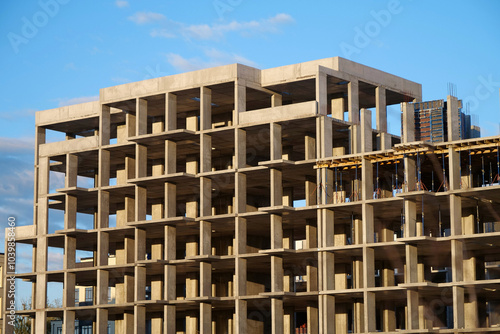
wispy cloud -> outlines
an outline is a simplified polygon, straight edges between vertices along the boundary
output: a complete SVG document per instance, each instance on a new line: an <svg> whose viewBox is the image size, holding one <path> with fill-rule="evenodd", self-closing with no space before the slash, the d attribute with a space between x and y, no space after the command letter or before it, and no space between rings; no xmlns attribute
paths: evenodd
<svg viewBox="0 0 500 334"><path fill-rule="evenodd" d="M171 38L175 38L176 36L175 34L171 32L166 29L153 29L150 33L151 37Z"/></svg>
<svg viewBox="0 0 500 334"><path fill-rule="evenodd" d="M281 26L295 22L292 16L285 13L281 13L266 19L247 21L234 21L223 24L219 23L209 24L200 24L188 25L184 23L175 21L168 19L163 15L158 13L151 13L139 12L128 18L138 24L151 23L155 21L161 22L161 27L151 29L150 36L158 38L167 38L182 37L188 40L194 39L201 40L219 40L229 33L238 33L242 36L247 37L257 34L270 33L279 33Z"/></svg>
<svg viewBox="0 0 500 334"><path fill-rule="evenodd" d="M206 59L203 59L199 57L187 58L175 53L169 53L167 56L167 62L179 71L192 71L212 67L236 63L240 63L251 66L256 66L256 63L242 56L236 54L224 52L213 48L204 51Z"/></svg>
<svg viewBox="0 0 500 334"><path fill-rule="evenodd" d="M139 25L165 20L166 18L163 14L159 13L149 12L138 12L128 18L130 20Z"/></svg>
<svg viewBox="0 0 500 334"><path fill-rule="evenodd" d="M226 24L216 24L210 25L206 24L196 25L190 25L183 28L182 33L187 37L204 40L211 39L218 39L223 37L226 33L233 32L239 32L244 35L250 35L256 33L275 33L279 31L279 26L286 24L292 23L295 21L289 14L281 13L269 18L257 21L256 20L244 22L233 21Z"/></svg>
<svg viewBox="0 0 500 334"><path fill-rule="evenodd" d="M87 102L98 101L99 100L99 96L97 95L95 96L88 96L72 98L60 98L56 100L59 102L59 107L61 107L69 105L83 103Z"/></svg>
<svg viewBox="0 0 500 334"><path fill-rule="evenodd" d="M128 7L129 5L128 1L121 0L117 0L116 2L115 0L115 5L120 8Z"/></svg>
<svg viewBox="0 0 500 334"><path fill-rule="evenodd" d="M14 153L19 153L23 152L27 153L31 152L34 148L34 138L20 138L18 139L14 138L0 137L0 154L11 153L16 152Z"/></svg>
<svg viewBox="0 0 500 334"><path fill-rule="evenodd" d="M49 251L47 258L47 266L48 270L61 270L63 269L64 255L62 252L51 252Z"/></svg>
<svg viewBox="0 0 500 334"><path fill-rule="evenodd" d="M18 120L21 118L29 117L33 117L35 115L36 111L35 109L24 109L22 110L14 111L10 111L0 112L0 119L9 120Z"/></svg>

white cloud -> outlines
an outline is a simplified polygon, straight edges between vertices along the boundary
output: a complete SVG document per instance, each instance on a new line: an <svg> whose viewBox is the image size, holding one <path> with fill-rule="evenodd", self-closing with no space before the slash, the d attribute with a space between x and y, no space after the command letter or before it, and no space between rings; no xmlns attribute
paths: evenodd
<svg viewBox="0 0 500 334"><path fill-rule="evenodd" d="M115 5L120 8L126 7L130 6L129 5L128 1L121 0L117 0L116 2L115 0Z"/></svg>
<svg viewBox="0 0 500 334"><path fill-rule="evenodd" d="M253 21L241 22L235 21L225 24L216 24L210 25L206 24L196 25L190 25L186 27L183 27L182 32L186 37L190 37L198 39L217 39L222 37L229 32L239 32L245 35L260 32L260 33L267 32L275 33L279 31L278 26L281 25L293 23L294 19L288 14L281 13L270 18L257 21Z"/></svg>
<svg viewBox="0 0 500 334"><path fill-rule="evenodd" d="M98 95L94 96L88 96L72 98L61 98L57 99L59 102L59 107L67 106L70 105L83 103L96 101L100 100Z"/></svg>
<svg viewBox="0 0 500 334"><path fill-rule="evenodd" d="M179 71L185 72L186 71L191 71L218 66L236 63L241 63L250 66L256 66L256 63L239 55L225 52L213 48L203 51L207 59L203 59L199 57L190 58L186 58L178 54L170 53L167 56L167 62Z"/></svg>
<svg viewBox="0 0 500 334"><path fill-rule="evenodd" d="M20 153L21 151L28 152L34 150L34 138L16 138L0 137L0 153L4 154L7 153L13 153L11 152Z"/></svg>
<svg viewBox="0 0 500 334"><path fill-rule="evenodd" d="M153 29L150 34L152 38L153 37L172 38L176 37L176 35L166 29Z"/></svg>
<svg viewBox="0 0 500 334"><path fill-rule="evenodd" d="M14 111L10 111L0 112L0 119L11 120L19 120L20 118L33 117L35 114L37 110L35 109L21 109L23 110Z"/></svg>
<svg viewBox="0 0 500 334"><path fill-rule="evenodd" d="M63 255L62 251L60 252L56 252L50 251L52 252L48 252L47 261L47 266L48 270L62 270L63 268L64 255Z"/></svg>
<svg viewBox="0 0 500 334"><path fill-rule="evenodd" d="M139 25L150 23L157 21L161 21L165 19L165 17L163 14L151 12L138 12L128 18L130 20Z"/></svg>
<svg viewBox="0 0 500 334"><path fill-rule="evenodd" d="M294 19L288 14L281 13L269 18L265 19L249 21L234 21L223 24L218 23L214 24L201 24L187 25L181 22L177 22L166 19L162 14L148 13L136 13L133 17L128 18L139 24L148 23L157 20L163 20L163 27L153 29L150 33L151 37L169 38L173 38L179 35L187 39L212 40L222 39L227 33L236 32L244 36L248 36L259 33L275 33L279 32L279 27L283 25L293 23ZM160 15L155 19L146 17L151 14Z"/></svg>

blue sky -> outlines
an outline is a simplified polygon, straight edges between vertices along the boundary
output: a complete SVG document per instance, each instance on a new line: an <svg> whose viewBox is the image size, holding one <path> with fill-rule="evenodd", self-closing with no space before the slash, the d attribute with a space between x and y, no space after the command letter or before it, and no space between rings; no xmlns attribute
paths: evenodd
<svg viewBox="0 0 500 334"><path fill-rule="evenodd" d="M338 1L328 0L310 1L211 0L207 1L129 0L80 1L76 0L4 0L0 6L0 90L0 229L7 225L7 216L14 215L20 225L32 224L34 112L41 110L98 99L99 88L208 67L238 62L261 68L267 68L335 56L341 56L423 84L423 100L446 98L448 82L456 84L458 97L469 103L471 113L477 116L484 135L495 135L499 133L500 43L500 2L492 0L458 1L418 1L406 0L374 1ZM389 110L390 128L397 130L399 116L396 110Z"/></svg>

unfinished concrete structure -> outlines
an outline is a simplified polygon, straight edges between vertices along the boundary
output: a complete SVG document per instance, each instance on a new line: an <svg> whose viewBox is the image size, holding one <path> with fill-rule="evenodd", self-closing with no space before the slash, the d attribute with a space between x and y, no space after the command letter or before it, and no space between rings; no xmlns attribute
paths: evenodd
<svg viewBox="0 0 500 334"><path fill-rule="evenodd" d="M499 191L497 166L499 138L458 141L452 128L446 142L435 144L414 141L414 103L421 100L421 85L338 57L271 69L260 70L237 64L154 79L102 89L99 101L38 112L36 118L35 225L17 228L17 242L33 245L33 272L18 274L18 278L32 282L33 308L19 313L33 317L34 332L43 334L47 316L63 318L63 333L74 333L75 320L92 321L95 333L107 333L108 321L114 321L116 333L291 333L446 332L492 332L500 322L497 285L500 235L496 230ZM404 132L401 138L387 133L387 105L401 105ZM46 309L48 283L57 282L63 285L63 308ZM93 305L75 306L75 286L95 286ZM62 270L48 270L47 261L50 249L64 250L64 265ZM93 266L77 267L78 251L93 253ZM51 219L51 211L64 212L64 228ZM66 138L48 143L49 131L62 132ZM51 183L63 174L64 186L54 190ZM109 287L117 289L114 304L107 298ZM91 216L91 223L86 225L83 215Z"/></svg>

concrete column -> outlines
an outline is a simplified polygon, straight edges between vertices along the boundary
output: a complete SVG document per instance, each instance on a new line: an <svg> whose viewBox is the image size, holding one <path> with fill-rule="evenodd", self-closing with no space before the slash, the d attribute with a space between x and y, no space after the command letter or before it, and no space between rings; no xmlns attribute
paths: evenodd
<svg viewBox="0 0 500 334"><path fill-rule="evenodd" d="M96 313L96 333L99 334L107 334L108 332L108 309L106 309L98 308L95 313Z"/></svg>
<svg viewBox="0 0 500 334"><path fill-rule="evenodd" d="M146 310L145 306L134 305L134 334L144 334L146 331Z"/></svg>
<svg viewBox="0 0 500 334"><path fill-rule="evenodd" d="M457 97L448 95L447 98L447 116L446 114L447 120L447 133L448 131L447 141L452 141L459 140L461 136L460 135L460 120L458 100Z"/></svg>
<svg viewBox="0 0 500 334"><path fill-rule="evenodd" d="M235 273L234 296L242 296L246 295L246 259L240 257L238 256L242 254L246 254L246 250L247 224L246 219L238 217L235 220L235 243L234 252L238 257L235 261L236 261Z"/></svg>
<svg viewBox="0 0 500 334"><path fill-rule="evenodd" d="M102 146L111 144L110 143L110 107L105 105L102 105L101 109L101 113L99 119L99 130L98 130L100 145Z"/></svg>
<svg viewBox="0 0 500 334"><path fill-rule="evenodd" d="M177 96L171 93L166 93L165 100L165 131L171 131L177 129Z"/></svg>
<svg viewBox="0 0 500 334"><path fill-rule="evenodd" d="M246 213L247 198L246 175L247 174L237 172L236 174L235 172L235 213Z"/></svg>
<svg viewBox="0 0 500 334"><path fill-rule="evenodd" d="M463 264L464 260L463 253L463 241L457 240L451 240L451 250L452 278L453 282L462 282L464 277L464 271Z"/></svg>
<svg viewBox="0 0 500 334"><path fill-rule="evenodd" d="M416 232L417 227L416 220L416 203L412 200L406 200L405 198L404 203L404 236L405 238L414 237L417 235Z"/></svg>
<svg viewBox="0 0 500 334"><path fill-rule="evenodd" d="M316 99L318 106L318 114L321 115L327 115L327 77L326 73L318 72L316 76Z"/></svg>
<svg viewBox="0 0 500 334"><path fill-rule="evenodd" d="M450 190L456 190L460 189L460 183L461 179L460 170L460 157L459 152L455 151L454 147L449 147L448 150L449 156L448 160L449 164L449 177L448 181Z"/></svg>
<svg viewBox="0 0 500 334"><path fill-rule="evenodd" d="M64 307L74 307L75 305L75 289L76 277L75 273L64 272L64 285L62 305Z"/></svg>
<svg viewBox="0 0 500 334"><path fill-rule="evenodd" d="M206 172L208 172L212 171L212 139L210 135L202 134L200 138L200 171L201 173Z"/></svg>
<svg viewBox="0 0 500 334"><path fill-rule="evenodd" d="M376 129L382 132L387 132L387 117L386 94L386 89L378 85L375 90L376 110Z"/></svg>
<svg viewBox="0 0 500 334"><path fill-rule="evenodd" d="M77 198L78 197L67 194L65 196L65 201L64 222L64 229L72 229L76 228L77 206Z"/></svg>
<svg viewBox="0 0 500 334"><path fill-rule="evenodd" d="M361 150L361 138L362 134L361 132L361 128L359 124L354 124L350 126L350 138L349 136L350 143L349 148L350 146L350 150L349 154L362 153Z"/></svg>
<svg viewBox="0 0 500 334"><path fill-rule="evenodd" d="M157 116L153 118L152 129L152 133L154 134L158 134L163 133L165 128L164 119L158 116Z"/></svg>
<svg viewBox="0 0 500 334"><path fill-rule="evenodd" d="M235 220L235 254L237 257L235 260L235 273L234 292L234 296L237 297L246 295L247 269L247 260L238 256L246 253L246 239L247 231L246 224L246 219L238 217ZM247 333L247 302L239 298L235 300L235 333Z"/></svg>
<svg viewBox="0 0 500 334"><path fill-rule="evenodd" d="M270 160L277 160L282 159L282 126L279 124L275 123L271 123L270 126Z"/></svg>
<svg viewBox="0 0 500 334"><path fill-rule="evenodd" d="M164 191L165 201L164 208L165 212L164 214L165 218L171 218L176 216L177 203L176 194L176 184L167 182L164 185Z"/></svg>
<svg viewBox="0 0 500 334"><path fill-rule="evenodd" d="M143 187L137 186L135 188L135 221L141 221L146 220L147 204L147 188Z"/></svg>
<svg viewBox="0 0 500 334"><path fill-rule="evenodd" d="M373 292L364 291L364 327L364 332L366 333L373 332L371 333L376 332L376 317L373 315L376 314L375 295L375 293Z"/></svg>
<svg viewBox="0 0 500 334"><path fill-rule="evenodd" d="M271 192L271 206L281 206L282 204L283 193L282 180L282 173L281 171L277 169L271 168L270 170Z"/></svg>
<svg viewBox="0 0 500 334"><path fill-rule="evenodd" d="M451 235L462 235L462 208L461 197L453 194L449 196L450 206L450 229Z"/></svg>
<svg viewBox="0 0 500 334"><path fill-rule="evenodd" d="M186 173L193 174L197 174L198 172L198 161L199 155L188 155L186 158Z"/></svg>
<svg viewBox="0 0 500 334"><path fill-rule="evenodd" d="M95 223L96 228L105 228L109 227L109 210L110 196L109 192L105 191L99 191L98 194L98 205L97 220Z"/></svg>
<svg viewBox="0 0 500 334"><path fill-rule="evenodd" d="M104 266L108 265L109 242L109 234L110 233L106 232L99 231L97 235L97 243L98 241L96 259L97 266Z"/></svg>
<svg viewBox="0 0 500 334"><path fill-rule="evenodd" d="M186 129L190 131L197 131L199 130L198 117L198 112L196 111L191 111L186 113Z"/></svg>
<svg viewBox="0 0 500 334"><path fill-rule="evenodd" d="M335 318L334 316L335 322L335 333L348 333L348 313L347 309L346 304L339 304L341 305L336 305L335 314Z"/></svg>
<svg viewBox="0 0 500 334"><path fill-rule="evenodd" d="M63 334L70 333L75 333L75 311L71 311L65 310L64 312L63 310L63 315L64 321L62 325L62 332ZM5 334L11 334L6 331L5 330Z"/></svg>
<svg viewBox="0 0 500 334"><path fill-rule="evenodd" d="M143 266L136 266L134 276L135 276L134 287L134 300L137 301L141 301L145 300L146 278L146 268Z"/></svg>
<svg viewBox="0 0 500 334"><path fill-rule="evenodd" d="M66 157L66 167L65 184L64 188L76 187L77 185L78 167L78 156L73 154L67 154Z"/></svg>
<svg viewBox="0 0 500 334"><path fill-rule="evenodd" d="M323 326L320 326L320 333L331 334L335 333L336 322L335 303L335 297L330 295L324 295L319 297L321 303L320 306L320 314L323 320L321 322Z"/></svg>
<svg viewBox="0 0 500 334"><path fill-rule="evenodd" d="M320 144L320 149L319 158L325 158L333 156L333 143L332 139L333 135L332 122L330 118L326 116L319 116L319 124L320 128L318 129L320 134L320 139L319 146Z"/></svg>
<svg viewBox="0 0 500 334"><path fill-rule="evenodd" d="M234 324L235 334L243 334L247 333L247 300L237 299L235 301L235 315Z"/></svg>
<svg viewBox="0 0 500 334"><path fill-rule="evenodd" d="M407 328L408 330L412 330L419 329L419 292L415 290L407 290Z"/></svg>
<svg viewBox="0 0 500 334"><path fill-rule="evenodd" d="M207 262L200 262L200 297L211 297L212 295L212 267L211 263Z"/></svg>
<svg viewBox="0 0 500 334"><path fill-rule="evenodd" d="M307 325L307 329L308 333L319 333L318 311L318 309L316 305L312 304L307 306L306 309Z"/></svg>
<svg viewBox="0 0 500 334"><path fill-rule="evenodd" d="M405 256L406 262L405 271L406 269L405 276L405 284L415 283L419 282L418 281L418 257L417 246L409 244L405 244Z"/></svg>
<svg viewBox="0 0 500 334"><path fill-rule="evenodd" d="M274 292L282 292L283 290L283 276L284 278L283 271L283 260L281 257L277 256L271 256L271 291Z"/></svg>
<svg viewBox="0 0 500 334"><path fill-rule="evenodd" d="M206 221L200 221L200 255L211 255L212 253L211 232L212 234L212 225L210 222Z"/></svg>
<svg viewBox="0 0 500 334"><path fill-rule="evenodd" d="M314 159L316 158L316 140L314 136L315 135L306 135L305 138L305 160Z"/></svg>
<svg viewBox="0 0 500 334"><path fill-rule="evenodd" d="M146 177L147 175L147 146L141 145L136 145L136 158L135 160L136 166L135 165L136 176L134 177L139 178Z"/></svg>
<svg viewBox="0 0 500 334"><path fill-rule="evenodd" d="M163 330L165 334L171 334L171 333L175 334L176 332L176 306L172 305L165 305L164 308L164 317L163 322L164 326L164 330Z"/></svg>
<svg viewBox="0 0 500 334"><path fill-rule="evenodd" d="M322 217L322 241L320 244L321 247L330 247L335 245L334 241L335 237L334 213L334 211L332 210L325 210L327 209L321 211Z"/></svg>
<svg viewBox="0 0 500 334"><path fill-rule="evenodd" d="M201 130L206 130L212 128L212 92L210 88L204 87L200 87L200 124Z"/></svg>
<svg viewBox="0 0 500 334"><path fill-rule="evenodd" d="M66 269L74 269L76 260L75 261L76 253L76 239L77 238L66 235L65 238L64 253L63 268Z"/></svg>
<svg viewBox="0 0 500 334"><path fill-rule="evenodd" d="M271 106L274 107L282 106L282 95L276 93L271 96Z"/></svg>
<svg viewBox="0 0 500 334"><path fill-rule="evenodd" d="M201 217L206 216L211 216L212 214L212 180L209 178L200 177L200 215Z"/></svg>
<svg viewBox="0 0 500 334"><path fill-rule="evenodd" d="M305 185L305 194L306 206L316 205L317 201L316 188L317 188L316 184L316 180L315 178L311 178L306 176Z"/></svg>
<svg viewBox="0 0 500 334"><path fill-rule="evenodd" d="M283 306L283 302L281 299L273 298L271 300L271 308L272 330L271 334L282 334L284 329L284 322L283 324L284 317Z"/></svg>
<svg viewBox="0 0 500 334"><path fill-rule="evenodd" d="M383 307L382 314L382 330L385 332L392 332L396 330L396 316L393 303L390 301L386 302L385 302Z"/></svg>
<svg viewBox="0 0 500 334"><path fill-rule="evenodd" d="M403 124L402 143L406 143L415 141L415 116L414 105L409 103L401 103L401 110L403 114Z"/></svg>
<svg viewBox="0 0 500 334"><path fill-rule="evenodd" d="M176 146L177 146L176 142L169 140L165 140L165 174L171 174L176 173L177 166L177 153Z"/></svg>
<svg viewBox="0 0 500 334"><path fill-rule="evenodd" d="M360 112L361 120L360 128L361 132L361 152L368 152L373 151L372 129L371 114L371 110L362 108Z"/></svg>
<svg viewBox="0 0 500 334"><path fill-rule="evenodd" d="M212 308L211 304L207 303L200 303L200 334L212 334Z"/></svg>
<svg viewBox="0 0 500 334"><path fill-rule="evenodd" d="M363 286L367 288L375 287L375 262L374 249L365 247L363 249L363 276L364 284Z"/></svg>
<svg viewBox="0 0 500 334"><path fill-rule="evenodd" d="M279 215L271 214L270 218L271 232L271 249L278 249L283 248L283 238L282 217Z"/></svg>
<svg viewBox="0 0 500 334"><path fill-rule="evenodd" d="M147 100L139 98L136 101L136 135L138 136L142 135L147 134L147 130L148 120L147 121L148 113L148 104Z"/></svg>
<svg viewBox="0 0 500 334"><path fill-rule="evenodd" d="M234 165L236 169L241 168L245 168L246 166L246 131L242 129L235 129L235 160Z"/></svg>
<svg viewBox="0 0 500 334"><path fill-rule="evenodd" d="M353 124L359 124L359 82L356 80L354 80L348 83L348 121Z"/></svg>
<svg viewBox="0 0 500 334"><path fill-rule="evenodd" d="M373 199L373 167L371 161L367 159L363 159L362 162L361 166L362 188L362 199L365 200Z"/></svg>
<svg viewBox="0 0 500 334"><path fill-rule="evenodd" d="M126 124L126 128L127 138L132 137L136 135L136 116L135 114L127 113L125 114Z"/></svg>
<svg viewBox="0 0 500 334"><path fill-rule="evenodd" d="M465 328L465 323L464 318L465 320L464 305L464 288L460 286L452 286L453 300L453 313L454 329L460 329Z"/></svg>
<svg viewBox="0 0 500 334"><path fill-rule="evenodd" d="M332 117L339 120L344 120L344 113L346 110L346 102L345 98L341 97L339 98L335 98L331 100L331 107Z"/></svg>
<svg viewBox="0 0 500 334"><path fill-rule="evenodd" d="M236 80L235 83L235 103L234 101L235 108L233 116L233 125L236 125L235 126L239 124L239 113L247 111L246 110L246 87L243 82L242 80Z"/></svg>

